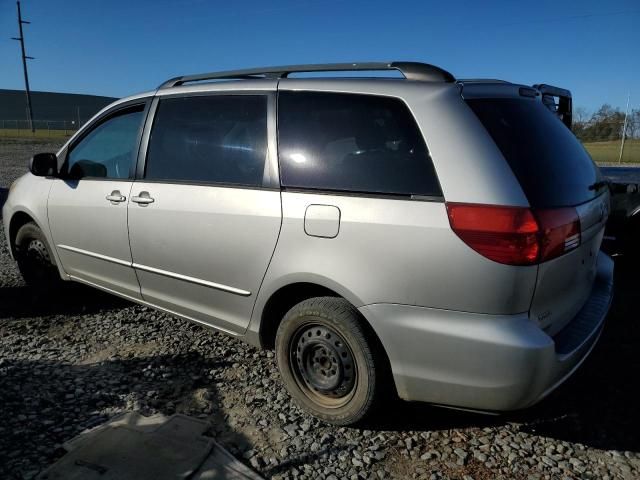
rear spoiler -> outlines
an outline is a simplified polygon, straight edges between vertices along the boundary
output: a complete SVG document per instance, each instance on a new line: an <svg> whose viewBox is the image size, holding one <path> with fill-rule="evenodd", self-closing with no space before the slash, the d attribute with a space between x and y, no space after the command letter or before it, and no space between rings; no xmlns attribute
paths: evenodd
<svg viewBox="0 0 640 480"><path fill-rule="evenodd" d="M562 122L570 129L572 125L572 96L570 91L562 88L544 84L537 84L532 86L539 91L542 96L542 101L552 112L556 113ZM556 98L558 99L556 104Z"/></svg>

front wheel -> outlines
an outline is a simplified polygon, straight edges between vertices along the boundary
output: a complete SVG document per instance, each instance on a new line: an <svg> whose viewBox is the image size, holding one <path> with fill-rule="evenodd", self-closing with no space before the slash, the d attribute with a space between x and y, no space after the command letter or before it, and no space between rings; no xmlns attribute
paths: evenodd
<svg viewBox="0 0 640 480"><path fill-rule="evenodd" d="M332 297L320 297L306 300L293 307L285 316L278 329L276 337L276 359L285 385L290 394L305 411L322 420L335 425L349 425L361 421L374 410L381 398L380 390L386 377L382 353L374 340L364 329L359 314L355 308L344 299Z"/></svg>
<svg viewBox="0 0 640 480"><path fill-rule="evenodd" d="M24 224L18 231L15 240L15 248L17 264L21 274L27 285L41 292L49 292L58 288L62 283L61 279L51 252L44 235L38 226L32 222Z"/></svg>

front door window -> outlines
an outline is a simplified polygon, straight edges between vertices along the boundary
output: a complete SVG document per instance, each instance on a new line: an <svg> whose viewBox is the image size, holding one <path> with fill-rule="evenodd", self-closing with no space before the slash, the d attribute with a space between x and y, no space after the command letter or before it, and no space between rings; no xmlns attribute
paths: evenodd
<svg viewBox="0 0 640 480"><path fill-rule="evenodd" d="M79 141L73 145L62 168L62 173L71 179L92 178L127 179L132 175L138 148L140 130L143 122L144 104L119 111L102 122Z"/></svg>

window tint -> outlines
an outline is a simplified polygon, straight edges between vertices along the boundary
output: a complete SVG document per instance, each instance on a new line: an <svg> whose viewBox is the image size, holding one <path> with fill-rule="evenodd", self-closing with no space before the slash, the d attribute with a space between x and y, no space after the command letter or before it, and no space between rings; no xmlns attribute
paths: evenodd
<svg viewBox="0 0 640 480"><path fill-rule="evenodd" d="M379 96L332 93L279 92L278 123L281 181L284 186L292 187L390 194L440 196L441 192L426 146L412 116L404 103L397 99Z"/></svg>
<svg viewBox="0 0 640 480"><path fill-rule="evenodd" d="M467 99L468 104L486 128L512 169L531 205L538 208L572 206L591 200L601 192L595 190L592 185L600 180L600 173L588 154L570 130L542 103L533 99L505 98L493 99Z"/></svg>
<svg viewBox="0 0 640 480"><path fill-rule="evenodd" d="M168 98L160 101L150 139L146 164L145 179L213 183L221 183L257 186L262 185L267 147L267 96L230 95L226 96L203 96Z"/></svg>
<svg viewBox="0 0 640 480"><path fill-rule="evenodd" d="M70 151L63 169L70 178L77 179L88 177L92 177L116 179L124 179L129 178L137 155L139 134L143 119L144 104L118 112L101 123L80 140Z"/></svg>

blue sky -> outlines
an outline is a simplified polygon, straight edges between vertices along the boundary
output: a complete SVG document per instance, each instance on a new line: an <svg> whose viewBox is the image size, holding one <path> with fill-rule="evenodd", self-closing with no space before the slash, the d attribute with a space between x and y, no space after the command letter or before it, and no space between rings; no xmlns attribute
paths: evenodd
<svg viewBox="0 0 640 480"><path fill-rule="evenodd" d="M624 108L629 90L633 106L640 106L640 4L639 0L503 2L425 1L332 0L316 1L255 1L219 2L200 0L171 1L115 0L23 0L23 16L34 23L25 26L27 54L37 58L29 63L31 87L36 90L99 94L119 97L154 88L166 78L188 73L278 64L386 60L413 60L438 64L458 77L494 77L527 84L548 83L571 89L575 104L592 110L605 102ZM8 38L18 35L14 0L0 0L0 88L24 88L18 43Z"/></svg>

